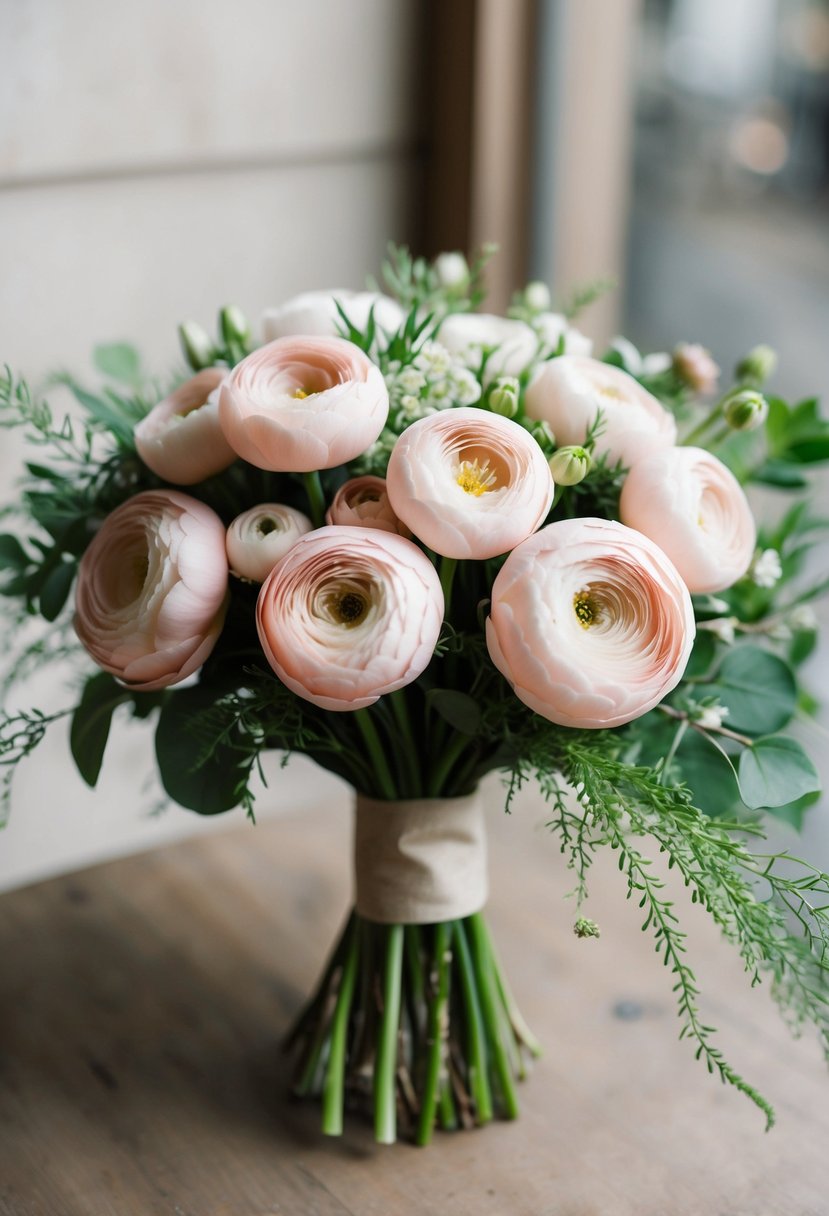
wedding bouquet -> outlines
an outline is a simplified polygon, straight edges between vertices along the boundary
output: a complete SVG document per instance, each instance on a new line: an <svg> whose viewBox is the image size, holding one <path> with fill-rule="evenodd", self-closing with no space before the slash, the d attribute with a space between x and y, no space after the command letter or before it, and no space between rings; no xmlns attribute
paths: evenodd
<svg viewBox="0 0 829 1216"><path fill-rule="evenodd" d="M718 369L700 346L646 358L620 338L600 360L538 282L518 293L506 318L481 313L483 264L449 253L430 264L393 249L384 271L388 292L310 292L264 314L260 346L238 308L222 308L217 339L192 322L179 330L190 373L161 388L146 379L134 349L120 343L95 350L103 385L92 390L63 375L83 414L59 423L47 403L7 370L0 398L3 425L23 427L42 455L28 462L0 554L19 645L6 693L37 667L91 656L70 707L46 712L10 706L1 725L0 756L9 776L55 721L71 716L70 748L83 779L96 785L113 715L155 720L156 765L169 798L204 815L254 806L253 788L263 751L303 752L356 790L355 907L291 1039L298 1095L321 1095L323 1131L340 1134L345 1106L373 1108L377 1140L393 1142L399 1124L425 1144L436 1126L463 1127L517 1114L516 1085L537 1045L511 995L482 913L487 897L485 838L478 784L493 769L505 774L507 804L527 779L539 783L581 906L594 853L610 848L671 978L683 1036L712 1071L773 1116L769 1103L724 1060L705 1016L662 858L740 953L752 984L766 977L790 1024L829 1031L829 876L762 843L768 814L796 824L819 790L816 768L786 726L815 707L794 673L816 641L810 601L827 585L803 580L804 561L825 523L809 513L806 468L829 457L829 428L812 400L792 406L763 392L775 355L759 346L739 362L733 387L717 395ZM743 486L756 481L797 497L758 532ZM575 933L597 937L600 928L578 909Z"/></svg>

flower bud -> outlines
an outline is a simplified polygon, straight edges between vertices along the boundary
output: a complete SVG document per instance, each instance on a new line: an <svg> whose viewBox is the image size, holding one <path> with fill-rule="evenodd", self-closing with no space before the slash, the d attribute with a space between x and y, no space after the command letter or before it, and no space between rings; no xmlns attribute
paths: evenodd
<svg viewBox="0 0 829 1216"><path fill-rule="evenodd" d="M692 390L705 396L709 395L716 391L720 369L707 349L698 344L684 343L675 348L672 359L675 374Z"/></svg>
<svg viewBox="0 0 829 1216"><path fill-rule="evenodd" d="M235 305L226 305L219 312L219 327L222 338L229 352L243 356L249 351L252 336L249 323L239 307Z"/></svg>
<svg viewBox="0 0 829 1216"><path fill-rule="evenodd" d="M543 281L531 281L527 285L523 294L525 307L534 312L541 312L550 311L552 304L550 290Z"/></svg>
<svg viewBox="0 0 829 1216"><path fill-rule="evenodd" d="M433 266L438 283L441 288L453 295L464 293L470 281L469 263L461 252L447 252L439 255L435 260Z"/></svg>
<svg viewBox="0 0 829 1216"><path fill-rule="evenodd" d="M767 381L773 374L777 365L777 353L767 345L758 345L749 351L738 363L735 372L736 377L739 381L752 383L759 387Z"/></svg>
<svg viewBox="0 0 829 1216"><path fill-rule="evenodd" d="M494 413L512 419L518 413L520 387L517 379L513 377L503 377L498 379L490 392L488 400L489 409Z"/></svg>
<svg viewBox="0 0 829 1216"><path fill-rule="evenodd" d="M530 421L527 425L527 429L548 457L551 455L555 445L555 436L550 426L545 420L540 421Z"/></svg>
<svg viewBox="0 0 829 1216"><path fill-rule="evenodd" d="M567 446L558 449L548 462L555 484L563 486L571 486L580 483L587 475L591 466L591 458L589 454L582 446Z"/></svg>
<svg viewBox="0 0 829 1216"><path fill-rule="evenodd" d="M212 343L206 331L197 322L189 321L180 325L178 330L180 342L185 359L193 371L197 372L213 365L216 353Z"/></svg>
<svg viewBox="0 0 829 1216"><path fill-rule="evenodd" d="M760 427L765 423L768 413L768 403L762 394L752 389L743 389L729 395L724 402L724 415L728 424L732 429L740 431L751 431Z"/></svg>

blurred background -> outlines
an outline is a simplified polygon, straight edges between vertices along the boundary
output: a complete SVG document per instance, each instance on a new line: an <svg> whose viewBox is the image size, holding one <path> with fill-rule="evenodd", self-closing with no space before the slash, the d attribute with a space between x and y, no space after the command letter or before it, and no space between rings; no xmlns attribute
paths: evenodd
<svg viewBox="0 0 829 1216"><path fill-rule="evenodd" d="M829 388L829 4L824 0L429 0L238 0L145 0L141 6L82 0L0 0L4 47L0 93L0 357L37 386L56 368L91 376L88 354L94 342L127 339L140 346L149 372L162 375L177 364L176 324L191 316L212 328L216 307L233 300L251 316L305 288L361 286L368 271L377 275L389 239L425 254L497 241L501 251L490 272L490 306L497 311L528 278L545 279L560 302L590 280L612 278L619 286L591 307L578 322L601 346L621 331L644 350L670 349L679 339L704 343L726 371L755 342L768 342L781 354L774 389L793 399ZM151 737L131 727L112 742L98 791L90 794L73 771L61 727L18 775L12 818L0 838L0 886L8 886L196 830L222 830L240 817L207 823L183 810L148 816L158 797L149 780ZM275 766L262 811L347 796L339 782L297 759L283 773ZM811 815L803 847L829 863L829 816L818 808ZM0 500L9 500L22 452L5 432L0 450ZM27 705L55 693L34 681L24 691ZM816 685L827 655L825 648L810 669Z"/></svg>

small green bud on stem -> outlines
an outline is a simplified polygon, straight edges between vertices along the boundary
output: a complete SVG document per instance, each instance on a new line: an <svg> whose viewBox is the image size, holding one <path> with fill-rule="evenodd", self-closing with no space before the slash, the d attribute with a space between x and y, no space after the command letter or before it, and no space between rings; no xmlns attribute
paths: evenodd
<svg viewBox="0 0 829 1216"><path fill-rule="evenodd" d="M777 365L777 353L767 345L758 345L752 349L740 360L735 370L735 375L738 381L750 384L759 389L773 374Z"/></svg>
<svg viewBox="0 0 829 1216"><path fill-rule="evenodd" d="M497 380L489 393L487 404L492 412L508 418L514 418L518 412L519 404L520 387L517 379L512 377L504 377Z"/></svg>
<svg viewBox="0 0 829 1216"><path fill-rule="evenodd" d="M764 396L759 392L753 389L743 389L730 394L723 403L723 409L725 420L731 429L739 431L751 431L759 428L764 424L768 415L768 404Z"/></svg>
<svg viewBox="0 0 829 1216"><path fill-rule="evenodd" d="M581 483L590 471L592 461L590 455L585 448L578 446L565 446L556 451L549 461L550 470L556 485L571 486Z"/></svg>
<svg viewBox="0 0 829 1216"><path fill-rule="evenodd" d="M180 342L185 359L193 371L197 372L213 365L216 355L214 347L206 331L197 322L189 321L180 325L178 331Z"/></svg>

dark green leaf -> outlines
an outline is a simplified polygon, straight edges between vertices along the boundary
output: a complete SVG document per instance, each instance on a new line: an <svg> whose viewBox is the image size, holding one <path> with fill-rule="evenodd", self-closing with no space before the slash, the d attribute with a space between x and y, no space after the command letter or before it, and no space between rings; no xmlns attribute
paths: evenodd
<svg viewBox="0 0 829 1216"><path fill-rule="evenodd" d="M786 805L820 789L820 779L813 763L796 740L783 736L769 736L755 741L751 747L746 747L740 756L738 771L741 796L746 806L751 809L772 808Z"/></svg>
<svg viewBox="0 0 829 1216"><path fill-rule="evenodd" d="M97 783L108 738L113 712L117 706L130 698L130 693L109 674L102 672L88 680L80 702L73 716L70 733L70 747L79 773L89 786L94 787Z"/></svg>
<svg viewBox="0 0 829 1216"><path fill-rule="evenodd" d="M694 730L688 730L684 736L676 757L683 779L693 793L695 805L711 817L730 816L739 800L739 791L734 770L720 750L706 737Z"/></svg>
<svg viewBox="0 0 829 1216"><path fill-rule="evenodd" d="M41 587L39 598L40 612L47 621L53 621L58 617L66 602L74 580L77 569L76 563L71 561L61 561L51 571Z"/></svg>
<svg viewBox="0 0 829 1216"><path fill-rule="evenodd" d="M794 675L788 665L783 659L753 646L743 646L729 652L720 666L714 683L705 686L706 693L716 697L730 710L725 724L730 728L748 734L764 735L772 734L787 724L795 710L797 693Z"/></svg>
<svg viewBox="0 0 829 1216"><path fill-rule="evenodd" d="M2 534L0 538L0 569L23 570L31 564L31 560L27 555L17 538L10 534Z"/></svg>
<svg viewBox="0 0 829 1216"><path fill-rule="evenodd" d="M199 729L199 717L211 709L217 698L217 691L197 686L170 693L161 711L155 735L156 754L163 786L172 799L182 806L204 815L222 813L238 805L249 771L250 758L227 744L216 745L207 757L204 734Z"/></svg>
<svg viewBox="0 0 829 1216"><path fill-rule="evenodd" d="M796 465L791 464L781 459L768 459L756 470L750 475L753 481L777 488L790 489L803 488L809 484L807 479Z"/></svg>
<svg viewBox="0 0 829 1216"><path fill-rule="evenodd" d="M799 665L813 652L817 643L817 632L813 630L800 630L795 633L789 647L789 659L792 664Z"/></svg>
<svg viewBox="0 0 829 1216"><path fill-rule="evenodd" d="M792 444L789 449L789 455L794 459L802 463L816 463L829 459L829 436L816 435L810 438Z"/></svg>
<svg viewBox="0 0 829 1216"><path fill-rule="evenodd" d="M93 353L93 361L98 370L108 377L131 387L137 387L141 381L140 358L135 348L127 343L112 343L95 346Z"/></svg>
<svg viewBox="0 0 829 1216"><path fill-rule="evenodd" d="M451 689L431 689L427 695L427 703L441 717L460 733L471 736L476 733L480 725L481 711L479 703L468 694Z"/></svg>

